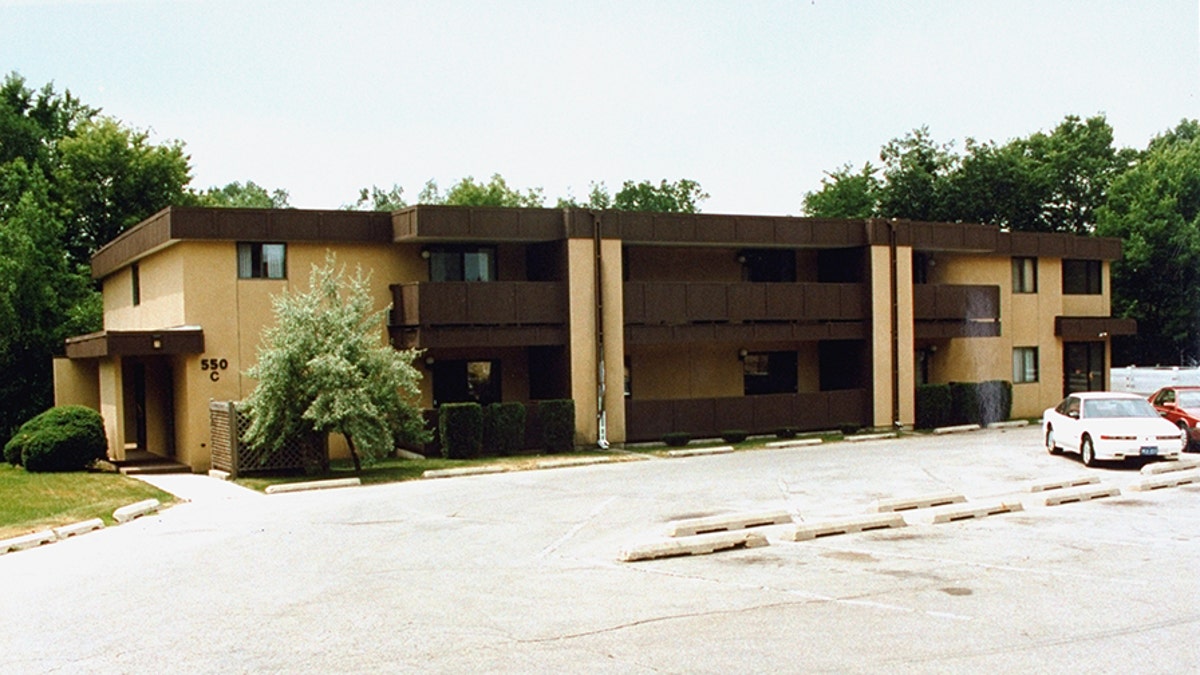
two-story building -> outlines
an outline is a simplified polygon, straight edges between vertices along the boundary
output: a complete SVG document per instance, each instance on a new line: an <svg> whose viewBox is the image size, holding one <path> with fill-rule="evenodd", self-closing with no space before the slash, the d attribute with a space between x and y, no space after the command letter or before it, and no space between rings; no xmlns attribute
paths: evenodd
<svg viewBox="0 0 1200 675"><path fill-rule="evenodd" d="M133 448L176 459L199 472L210 466L209 401L243 399L255 385L243 372L255 362L263 328L272 321L271 298L287 289L305 289L310 269L333 251L339 262L371 272L376 303L393 305L387 337L395 347L420 347L424 407L455 401L575 399L578 444L655 440L671 430L713 436L724 430L827 429L845 425L884 427L913 424L915 385L924 382L1012 380L1014 417L1031 417L1058 401L1065 391L1106 388L1110 337L1135 331L1132 321L1110 318L1109 264L1120 255L1120 241L1058 234L1010 233L985 225L698 214L661 214L608 211L417 206L391 212L168 208L124 233L93 256L93 275L104 287L104 331L67 340L65 357L55 361L56 402L89 404L103 413L114 459Z"/></svg>

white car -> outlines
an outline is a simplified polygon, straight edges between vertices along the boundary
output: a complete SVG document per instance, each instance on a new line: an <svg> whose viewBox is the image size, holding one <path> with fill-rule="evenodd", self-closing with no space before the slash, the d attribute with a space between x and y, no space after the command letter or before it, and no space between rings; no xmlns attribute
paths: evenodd
<svg viewBox="0 0 1200 675"><path fill-rule="evenodd" d="M1047 450L1052 454L1058 454L1065 449L1078 452L1084 464L1091 467L1099 460L1123 460L1133 458L1178 458L1186 440L1180 429L1170 422L1162 418L1146 399L1133 394L1105 392L1080 392L1068 395L1057 407L1044 410L1042 421L1042 428Z"/></svg>

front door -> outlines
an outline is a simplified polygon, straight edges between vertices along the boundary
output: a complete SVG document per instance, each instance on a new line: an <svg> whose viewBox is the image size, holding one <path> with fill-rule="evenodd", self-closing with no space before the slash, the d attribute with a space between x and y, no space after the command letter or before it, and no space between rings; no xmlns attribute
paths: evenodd
<svg viewBox="0 0 1200 675"><path fill-rule="evenodd" d="M1094 342L1072 342L1064 344L1064 396L1080 391L1099 391L1105 389L1105 342L1098 341Z"/></svg>

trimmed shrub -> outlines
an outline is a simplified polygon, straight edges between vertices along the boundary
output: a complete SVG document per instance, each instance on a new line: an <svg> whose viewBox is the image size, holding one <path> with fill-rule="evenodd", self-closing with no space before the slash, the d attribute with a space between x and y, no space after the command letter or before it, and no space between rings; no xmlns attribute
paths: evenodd
<svg viewBox="0 0 1200 675"><path fill-rule="evenodd" d="M985 425L993 422L1007 420L1011 416L1012 390L1010 381L993 380L979 383L950 383L952 405L952 424L976 424Z"/></svg>
<svg viewBox="0 0 1200 675"><path fill-rule="evenodd" d="M798 433L798 429L791 427L780 427L773 432L775 436L780 439L791 439L796 437Z"/></svg>
<svg viewBox="0 0 1200 675"><path fill-rule="evenodd" d="M915 428L920 429L931 429L950 425L952 417L952 397L950 384L925 384L916 386L915 397Z"/></svg>
<svg viewBox="0 0 1200 675"><path fill-rule="evenodd" d="M542 444L545 451L551 453L557 453L568 452L574 449L575 419L575 407L573 399L552 399L538 402L538 410L542 428Z"/></svg>
<svg viewBox="0 0 1200 675"><path fill-rule="evenodd" d="M15 465L19 463L31 472L72 471L85 469L97 460L106 459L108 447L102 418L98 412L83 406L63 406L50 409L26 422L5 446L4 453L6 460Z"/></svg>
<svg viewBox="0 0 1200 675"><path fill-rule="evenodd" d="M743 442L748 438L749 432L745 430L725 430L720 433L722 439L728 443L734 444Z"/></svg>
<svg viewBox="0 0 1200 675"><path fill-rule="evenodd" d="M444 458L457 459L466 459L479 457L482 453L484 419L483 410L478 403L468 402L466 403L449 403L441 405L439 411L439 433L441 440L441 453Z"/></svg>
<svg viewBox="0 0 1200 675"><path fill-rule="evenodd" d="M687 445L691 439L691 434L687 432L670 432L663 435L662 439L665 444L671 447L682 447Z"/></svg>
<svg viewBox="0 0 1200 675"><path fill-rule="evenodd" d="M845 423L840 425L839 426L839 431L844 436L850 436L856 434L862 430L862 425L851 423Z"/></svg>
<svg viewBox="0 0 1200 675"><path fill-rule="evenodd" d="M526 409L524 404L519 402L503 402L490 404L485 411L483 445L487 452L502 455L513 455L523 447L526 418Z"/></svg>

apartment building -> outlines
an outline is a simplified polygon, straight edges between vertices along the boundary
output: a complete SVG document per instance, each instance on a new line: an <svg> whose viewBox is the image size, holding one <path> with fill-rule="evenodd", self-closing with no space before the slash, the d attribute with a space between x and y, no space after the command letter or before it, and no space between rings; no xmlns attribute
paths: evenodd
<svg viewBox="0 0 1200 675"><path fill-rule="evenodd" d="M304 290L311 269L333 251L338 261L370 272L377 306L392 305L387 335L393 346L422 348L423 407L456 401L530 401L568 397L576 400L578 444L654 441L670 430L710 436L723 430L826 429L846 425L889 427L913 424L915 385L924 382L1011 380L1014 417L1034 417L1069 391L1107 388L1111 336L1135 332L1134 322L1110 317L1109 265L1121 255L1119 240L1052 234L1004 232L987 225L705 214L663 214L609 211L417 206L393 212L169 208L136 225L95 254L91 269L104 288L104 331L70 339L55 366L56 401L94 406L104 416L114 458L133 448L176 459L201 472L210 466L209 401L242 400L255 385L243 372L255 362L263 328L272 321L271 298L287 289Z"/></svg>

